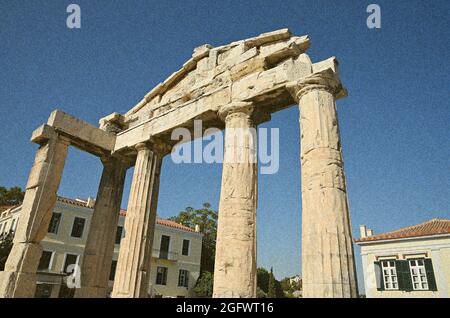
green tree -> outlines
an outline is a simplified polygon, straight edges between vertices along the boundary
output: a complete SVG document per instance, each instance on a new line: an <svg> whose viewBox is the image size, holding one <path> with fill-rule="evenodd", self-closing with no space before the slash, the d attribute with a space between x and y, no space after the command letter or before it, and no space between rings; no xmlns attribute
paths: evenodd
<svg viewBox="0 0 450 318"><path fill-rule="evenodd" d="M13 233L11 232L9 233L4 235L0 237L0 271L3 271L4 269L5 264L8 257L12 248L13 242Z"/></svg>
<svg viewBox="0 0 450 318"><path fill-rule="evenodd" d="M271 267L270 273L269 277L268 290L267 294L268 298L275 298L277 297L276 288L276 282L275 278L273 274L273 268Z"/></svg>
<svg viewBox="0 0 450 318"><path fill-rule="evenodd" d="M270 275L268 271L264 268L260 267L261 268L257 268L257 287L266 295L267 295L269 288L269 283Z"/></svg>
<svg viewBox="0 0 450 318"><path fill-rule="evenodd" d="M276 298L285 298L286 296L286 295L282 288L281 283L277 280L275 278L275 292Z"/></svg>
<svg viewBox="0 0 450 318"><path fill-rule="evenodd" d="M213 291L213 276L212 272L204 271L198 279L194 288L194 291L198 297L212 297Z"/></svg>
<svg viewBox="0 0 450 318"><path fill-rule="evenodd" d="M282 298L286 297L280 282L276 280L273 274L273 269L271 269L271 273L264 268L260 267L261 268L257 268L257 297L260 298L270 297L277 298Z"/></svg>
<svg viewBox="0 0 450 318"><path fill-rule="evenodd" d="M291 287L290 278L286 277L287 278L283 278L280 282L282 289L287 292L290 291L291 291Z"/></svg>
<svg viewBox="0 0 450 318"><path fill-rule="evenodd" d="M267 294L259 287L257 287L256 293L256 297L259 298L267 298Z"/></svg>
<svg viewBox="0 0 450 318"><path fill-rule="evenodd" d="M197 224L200 228L200 232L203 234L201 263L201 272L207 271L208 272L214 272L215 250L217 231L217 221L218 215L217 211L211 209L211 205L208 203L204 203L202 209L196 209L189 207L179 213L178 216L172 217L169 219L171 220L189 227L194 228Z"/></svg>
<svg viewBox="0 0 450 318"><path fill-rule="evenodd" d="M0 206L13 205L17 205L23 203L24 193L20 187L12 187L8 190L7 188L3 187L0 186Z"/></svg>

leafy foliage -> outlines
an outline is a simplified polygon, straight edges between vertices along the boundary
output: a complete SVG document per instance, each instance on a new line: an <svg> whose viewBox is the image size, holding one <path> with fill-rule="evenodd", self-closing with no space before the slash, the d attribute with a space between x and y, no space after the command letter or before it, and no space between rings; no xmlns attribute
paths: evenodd
<svg viewBox="0 0 450 318"><path fill-rule="evenodd" d="M257 268L257 287L266 295L267 295L269 287L269 283L270 275L268 271L264 268L260 267L261 268Z"/></svg>
<svg viewBox="0 0 450 318"><path fill-rule="evenodd" d="M198 279L194 288L194 291L198 297L212 297L213 291L213 276L212 272L204 271Z"/></svg>
<svg viewBox="0 0 450 318"><path fill-rule="evenodd" d="M211 209L211 205L208 203L204 203L202 209L195 209L191 207L187 207L185 210L180 212L177 216L169 218L171 220L189 227L194 228L197 224L200 228L200 232L203 234L201 263L201 272L214 272L215 250L217 230L217 221L218 215L217 211Z"/></svg>
<svg viewBox="0 0 450 318"><path fill-rule="evenodd" d="M21 204L23 202L24 194L20 187L12 187L8 190L7 188L0 186L0 206L15 205Z"/></svg>
<svg viewBox="0 0 450 318"><path fill-rule="evenodd" d="M276 280L273 274L273 270L269 271L261 267L257 269L257 298L284 298L285 296L280 282Z"/></svg>
<svg viewBox="0 0 450 318"><path fill-rule="evenodd" d="M276 298L276 291L275 282L275 278L273 274L273 268L271 268L269 278L268 291L267 296L268 294L268 298Z"/></svg>
<svg viewBox="0 0 450 318"><path fill-rule="evenodd" d="M259 287L257 287L256 294L256 298L267 298L267 294Z"/></svg>
<svg viewBox="0 0 450 318"><path fill-rule="evenodd" d="M0 237L0 271L3 271L4 269L5 264L8 257L12 248L13 242L13 235L14 237L13 231L9 233L4 235Z"/></svg>

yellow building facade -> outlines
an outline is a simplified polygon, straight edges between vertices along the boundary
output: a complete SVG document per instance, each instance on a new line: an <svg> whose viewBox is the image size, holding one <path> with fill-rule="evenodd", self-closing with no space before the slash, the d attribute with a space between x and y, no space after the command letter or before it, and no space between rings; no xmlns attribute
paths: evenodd
<svg viewBox="0 0 450 318"><path fill-rule="evenodd" d="M38 282L36 292L36 297L72 297L76 289L67 287L78 286L76 271L74 271L77 267L69 265L81 265L86 241L95 202L91 199L83 200L58 197L49 227L48 234L42 242L43 252L38 270ZM200 273L200 264L202 244L202 234L195 230L172 221L157 218L153 243L149 293L149 297L195 297L193 290ZM0 213L0 235L15 231L20 214L21 207L17 206L8 209ZM109 282L110 292L112 291L115 269L119 251L121 239L124 235L124 223L126 211L122 209L116 235L116 242L111 269Z"/></svg>

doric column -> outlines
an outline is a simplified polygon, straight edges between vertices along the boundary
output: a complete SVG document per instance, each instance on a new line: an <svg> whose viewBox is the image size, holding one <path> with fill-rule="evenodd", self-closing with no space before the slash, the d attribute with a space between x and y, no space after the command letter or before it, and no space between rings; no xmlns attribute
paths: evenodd
<svg viewBox="0 0 450 318"><path fill-rule="evenodd" d="M125 222L125 237L122 239L119 254L112 297L123 298L144 298L148 297L148 290L150 274L150 266L156 216L158 195L160 176L160 171L164 152L161 145L154 143L141 143L136 146L137 152L137 156L131 188Z"/></svg>
<svg viewBox="0 0 450 318"><path fill-rule="evenodd" d="M252 118L253 106L249 103L236 102L223 107L219 112L219 116L225 120L225 147L218 221L214 279L214 286L213 297L218 298L230 297L237 298L243 298L256 297L256 223L257 189L256 132Z"/></svg>
<svg viewBox="0 0 450 318"><path fill-rule="evenodd" d="M346 91L342 86L335 72L331 68L310 75L291 86L290 89L300 106L302 197L302 269L304 297L357 297L357 286L349 212L338 122L336 110L335 99L346 95Z"/></svg>
<svg viewBox="0 0 450 318"><path fill-rule="evenodd" d="M46 236L54 205L57 198L57 193L64 167L69 141L60 136L50 126L43 126L42 135L38 137L41 144L36 154L34 163L30 173L19 220L13 242L13 246L5 266L4 271L0 273L0 297L10 298L24 297L28 298L34 297L36 284L36 273L42 252L41 240Z"/></svg>
<svg viewBox="0 0 450 318"><path fill-rule="evenodd" d="M81 288L76 290L76 297L81 298L102 298L106 297L111 266L115 243L115 237L117 229L124 184L127 167L125 163L114 157L102 158L103 170L98 191L93 213L90 224L89 232L85 248L84 253L81 271Z"/></svg>

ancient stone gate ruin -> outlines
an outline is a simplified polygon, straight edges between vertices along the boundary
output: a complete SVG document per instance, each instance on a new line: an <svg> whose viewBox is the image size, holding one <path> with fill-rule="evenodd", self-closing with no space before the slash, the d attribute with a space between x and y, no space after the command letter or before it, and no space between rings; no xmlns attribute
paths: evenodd
<svg viewBox="0 0 450 318"><path fill-rule="evenodd" d="M294 37L286 28L215 48L207 44L195 49L192 56L180 69L154 88L135 106L123 115L115 113L100 119L100 129L56 109L50 116L48 122L34 131L31 140L40 145L28 181L20 219L15 236L13 248L4 271L0 273L0 297L34 297L36 281L36 272L42 251L40 242L46 235L69 146L73 146L99 157L104 164L81 270L81 288L76 291L76 297L105 297L126 171L131 166L135 166L127 211L125 236L122 240L112 297L147 297L152 240L154 231L162 160L176 143L170 137L173 129L180 127L192 129L194 120L202 120L203 127L236 128L250 128L270 120L271 114L295 104L300 104L302 203L302 268L304 297L357 297L357 290L351 232L338 122L335 101L347 94L340 81L335 57L314 64L305 52L311 43L308 36ZM214 282L214 297L256 297L256 238L257 164L246 160L238 163L224 163L220 199ZM234 147L225 136L225 153ZM243 151L249 159L251 148Z"/></svg>

